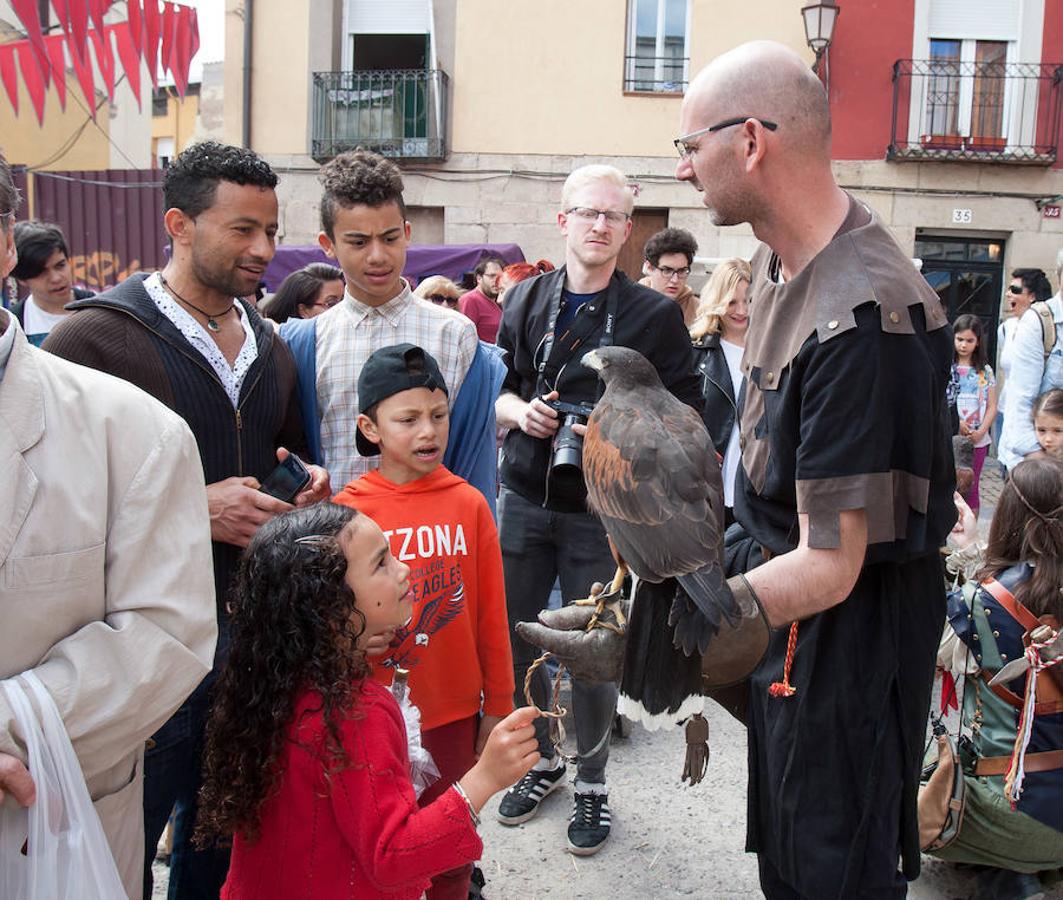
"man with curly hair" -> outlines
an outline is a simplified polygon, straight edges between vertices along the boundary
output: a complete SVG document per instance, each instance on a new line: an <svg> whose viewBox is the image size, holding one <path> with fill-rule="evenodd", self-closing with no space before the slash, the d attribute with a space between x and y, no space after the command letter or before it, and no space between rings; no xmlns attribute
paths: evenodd
<svg viewBox="0 0 1063 900"><path fill-rule="evenodd" d="M295 367L289 350L242 297L253 292L273 254L277 223L276 174L252 151L207 141L185 150L168 167L164 180L165 226L172 243L171 259L161 273L138 273L104 294L69 305L74 313L52 330L43 348L66 358L121 377L155 396L185 419L195 434L207 483L219 625L218 658L224 658L228 629L225 603L241 552L261 524L292 506L259 491L260 483L289 452L305 452L305 436L299 419ZM151 897L150 863L170 811L176 810L169 897L217 898L228 868L227 850L196 851L190 846L200 779L201 746L213 671L150 741L145 760L145 897ZM293 502L300 505L327 497L331 491L326 471L312 466L312 482Z"/></svg>
<svg viewBox="0 0 1063 900"><path fill-rule="evenodd" d="M462 439L463 416L456 404L473 400L471 388L461 400L462 388L479 350L474 323L460 313L427 303L414 296L402 273L412 232L402 194L403 184L399 167L376 153L358 149L338 156L323 167L320 174L322 186L320 244L327 255L336 260L344 272L347 287L343 301L315 319L286 322L280 331L295 353L303 394L304 423L316 459L327 467L336 483L349 483L377 466L378 458L361 456L356 445L356 422L360 410L356 386L362 366L374 351L401 343L414 343L436 359L450 391L453 440L443 464L481 489L494 507L493 445L487 453L476 453L479 462L491 462L488 477L474 477L480 466L463 465L457 457L482 441ZM484 424L489 415L493 425L492 397L474 403ZM476 436L487 430L476 426Z"/></svg>
<svg viewBox="0 0 1063 900"><path fill-rule="evenodd" d="M696 317L698 297L687 283L693 260L698 248L697 240L688 230L677 228L665 228L651 236L644 246L643 278L639 283L664 294L679 304L684 316L684 323L689 327Z"/></svg>

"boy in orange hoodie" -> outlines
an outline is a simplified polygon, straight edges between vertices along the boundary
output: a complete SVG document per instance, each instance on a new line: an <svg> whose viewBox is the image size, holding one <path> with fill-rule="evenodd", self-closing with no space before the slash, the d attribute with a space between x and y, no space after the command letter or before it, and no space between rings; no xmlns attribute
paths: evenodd
<svg viewBox="0 0 1063 900"><path fill-rule="evenodd" d="M394 557L408 565L415 602L411 623L396 633L386 653L374 660L374 674L383 684L390 684L395 667L409 669L409 695L421 712L423 746L432 754L441 777L420 796L422 806L441 794L474 764L493 727L513 709L514 677L499 539L489 508L481 493L441 465L449 432L448 390L434 357L413 344L400 344L375 351L363 366L358 381L357 449L365 457L381 454L380 467L351 482L333 500L356 508L373 518L388 537ZM428 896L432 900L468 897L471 866L435 878Z"/></svg>

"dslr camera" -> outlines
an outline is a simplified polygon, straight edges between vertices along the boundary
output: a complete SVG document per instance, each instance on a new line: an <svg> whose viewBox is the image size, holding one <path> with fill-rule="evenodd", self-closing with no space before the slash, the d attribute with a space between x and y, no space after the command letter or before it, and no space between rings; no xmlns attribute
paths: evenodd
<svg viewBox="0 0 1063 900"><path fill-rule="evenodd" d="M573 431L573 424L585 425L594 409L594 404L585 402L571 403L559 400L547 400L540 398L548 406L559 414L561 423L554 437L550 468L551 476L574 477L582 479L582 462L583 438Z"/></svg>

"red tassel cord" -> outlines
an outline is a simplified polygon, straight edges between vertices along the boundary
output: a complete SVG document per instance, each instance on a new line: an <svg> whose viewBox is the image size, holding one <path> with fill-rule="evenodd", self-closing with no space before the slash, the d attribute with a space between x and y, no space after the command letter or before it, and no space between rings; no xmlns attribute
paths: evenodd
<svg viewBox="0 0 1063 900"><path fill-rule="evenodd" d="M794 621L790 627L786 655L783 672L783 681L770 684L768 691L770 696L780 698L788 698L796 693L796 688L790 684L790 674L795 653L798 633L798 622Z"/></svg>

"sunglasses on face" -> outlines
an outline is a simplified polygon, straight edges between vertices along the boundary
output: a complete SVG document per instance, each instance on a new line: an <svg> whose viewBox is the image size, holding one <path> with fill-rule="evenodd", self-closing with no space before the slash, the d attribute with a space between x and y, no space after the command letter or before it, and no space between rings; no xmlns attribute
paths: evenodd
<svg viewBox="0 0 1063 900"><path fill-rule="evenodd" d="M1011 294L1019 295L1025 293L1026 291L1025 287L1021 285L1011 284L1008 289Z"/></svg>
<svg viewBox="0 0 1063 900"><path fill-rule="evenodd" d="M439 304L458 305L458 298L454 298L440 294L436 294L425 298L435 304Z"/></svg>

